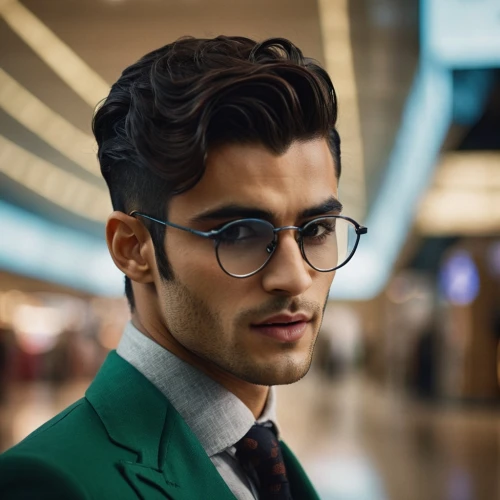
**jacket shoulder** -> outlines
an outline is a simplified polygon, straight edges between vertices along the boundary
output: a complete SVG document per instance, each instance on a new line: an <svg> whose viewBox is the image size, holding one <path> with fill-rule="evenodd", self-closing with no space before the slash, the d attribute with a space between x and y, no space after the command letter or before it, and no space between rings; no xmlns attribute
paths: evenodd
<svg viewBox="0 0 500 500"><path fill-rule="evenodd" d="M36 498L40 500L65 500L70 498L76 500L85 500L89 498L78 483L68 472L51 463L45 458L23 454L3 454L0 458L0 497L4 500L26 500Z"/></svg>
<svg viewBox="0 0 500 500"><path fill-rule="evenodd" d="M52 431L60 429L64 427L63 420L72 414L72 418L80 416L85 410L84 406L85 404L85 400L86 399L82 398L69 406L49 420L35 430L26 437L20 443L30 442L33 438L42 436L46 432L55 427Z"/></svg>
<svg viewBox="0 0 500 500"><path fill-rule="evenodd" d="M84 491L90 496L94 495L94 490L105 491L113 488L115 483L120 481L120 473L116 465L122 460L135 460L137 455L115 445L110 439L102 422L88 401L84 398L72 405L39 428L18 444L0 456L0 498L45 498L44 496L30 495L27 488L36 487L42 492L49 491L47 498L80 500L86 498ZM8 497L9 491L14 491L13 496Z"/></svg>
<svg viewBox="0 0 500 500"><path fill-rule="evenodd" d="M24 453L35 455L39 452L45 456L54 454L57 455L57 451L59 447L63 447L66 454L70 447L75 449L81 441L84 444L90 435L94 439L98 438L101 434L104 438L105 432L99 419L88 402L82 398L58 414L34 431L19 443L5 452L5 455Z"/></svg>

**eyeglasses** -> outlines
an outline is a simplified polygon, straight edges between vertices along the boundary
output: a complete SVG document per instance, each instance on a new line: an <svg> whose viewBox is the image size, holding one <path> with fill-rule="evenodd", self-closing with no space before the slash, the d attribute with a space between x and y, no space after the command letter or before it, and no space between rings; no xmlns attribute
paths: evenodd
<svg viewBox="0 0 500 500"><path fill-rule="evenodd" d="M319 217L309 221L300 227L294 226L274 227L269 221L251 218L232 221L217 229L206 232L186 227L167 221L162 221L137 211L132 211L129 215L135 217L139 216L160 224L182 230L214 241L216 257L221 269L227 274L236 278L244 278L252 276L264 268L270 260L278 245L278 233L285 230L293 230L297 232L296 239L303 258L314 270L321 272L331 272L347 264L356 251L361 235L367 233L367 228L359 224L351 218L339 215Z"/></svg>

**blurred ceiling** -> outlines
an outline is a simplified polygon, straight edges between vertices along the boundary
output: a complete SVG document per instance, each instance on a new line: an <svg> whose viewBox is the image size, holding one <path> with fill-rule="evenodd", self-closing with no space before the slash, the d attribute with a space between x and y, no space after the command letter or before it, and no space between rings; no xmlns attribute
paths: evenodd
<svg viewBox="0 0 500 500"><path fill-rule="evenodd" d="M416 220L416 228L423 236L480 236L500 234L500 69L479 73L475 71L469 73L462 71L455 72L455 117L442 153L435 168L433 180L427 192L421 201ZM480 97L483 102L478 111L468 112L464 112L464 103L470 100L472 93L459 91L461 81L475 81L478 76L485 76L486 85L481 85Z"/></svg>
<svg viewBox="0 0 500 500"><path fill-rule="evenodd" d="M3 152L0 162L1 194L6 200L63 224L100 235L109 207L105 186L100 177L90 125L94 105L102 98L123 69L147 52L186 34L208 37L220 34L239 34L261 39L273 36L283 36L291 39L307 54L323 63L332 61L332 54L340 54L330 71L339 93L340 109L339 125L344 139L344 203L353 215L363 219L367 203L374 195L397 129L405 98L412 80L418 56L418 2L414 0L383 0L375 2L364 0L319 0L296 0L254 1L148 0L2 0L0 4L0 146ZM357 114L361 142L351 141L353 114ZM320 14L341 28L340 21L344 15L347 24L341 29L332 29L320 18Z"/></svg>
<svg viewBox="0 0 500 500"><path fill-rule="evenodd" d="M243 35L258 39L281 36L291 39L308 55L325 64L337 89L339 101L339 128L342 136L343 172L341 196L347 214L362 221L380 186L418 63L418 0L252 0L210 0L53 0L0 0L0 198L61 227L70 228L102 242L104 221L111 208L105 184L100 177L90 125L94 107L124 68L149 51L185 35L211 37L221 34ZM67 237L58 233L56 240L60 256ZM33 273L23 263L16 268L17 272ZM38 235L40 244L49 245L51 240ZM89 284L82 289L92 290Z"/></svg>
<svg viewBox="0 0 500 500"><path fill-rule="evenodd" d="M348 5L352 21L351 29L355 70L357 78L362 140L365 153L365 163L368 206L372 203L380 187L389 154L393 147L393 143L401 123L401 115L417 70L419 55L419 0L351 0Z"/></svg>

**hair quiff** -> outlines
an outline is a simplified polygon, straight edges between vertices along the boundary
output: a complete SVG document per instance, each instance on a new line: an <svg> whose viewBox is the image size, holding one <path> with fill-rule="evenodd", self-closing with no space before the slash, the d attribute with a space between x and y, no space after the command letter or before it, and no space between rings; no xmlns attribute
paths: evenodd
<svg viewBox="0 0 500 500"><path fill-rule="evenodd" d="M258 43L248 38L220 36L213 39L182 38L148 54L124 70L94 115L92 126L98 145L98 157L103 175L107 183L114 209L126 212L137 209L156 217L166 217L169 198L192 188L203 177L206 156L210 147L229 142L262 144L276 154L284 153L293 141L323 137L327 138L340 177L340 139L336 130L337 106L335 91L329 76L315 61L304 57L300 49L286 39L274 38ZM164 229L161 225L149 226L155 248L160 272L167 279L173 275L163 249ZM126 294L133 305L129 281Z"/></svg>

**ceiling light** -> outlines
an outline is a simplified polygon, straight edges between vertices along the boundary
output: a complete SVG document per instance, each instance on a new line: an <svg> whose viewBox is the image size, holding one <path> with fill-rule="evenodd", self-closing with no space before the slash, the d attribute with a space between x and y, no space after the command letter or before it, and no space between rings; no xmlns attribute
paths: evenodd
<svg viewBox="0 0 500 500"><path fill-rule="evenodd" d="M326 62L326 68L333 80L337 96L342 104L342 119L338 126L342 139L342 146L344 154L348 151L349 168L342 173L342 201L346 208L346 212L358 220L364 220L366 209L366 188L363 144L361 136L357 86L355 76L350 32L349 9L348 0L319 0L320 21Z"/></svg>
<svg viewBox="0 0 500 500"><path fill-rule="evenodd" d="M86 170L102 180L95 152L95 141L93 137L83 132L48 107L41 101L0 68L0 107L7 113L29 130L38 136L51 146Z"/></svg>
<svg viewBox="0 0 500 500"><path fill-rule="evenodd" d="M421 203L417 215L416 226L423 235L482 235L500 232L500 153L492 151L471 151L469 152L452 152L444 154L437 165L433 183Z"/></svg>
<svg viewBox="0 0 500 500"><path fill-rule="evenodd" d="M4 137L0 135L0 172L27 188L57 205L82 217L99 222L105 222L107 216L112 210L108 195L105 190L93 185L66 171L59 168L31 153Z"/></svg>
<svg viewBox="0 0 500 500"><path fill-rule="evenodd" d="M91 68L67 45L58 37L39 19L23 5L16 0L2 0L0 4L0 15L15 33L68 85L87 103L93 108L101 100L109 93L110 86L106 83L104 79Z"/></svg>

